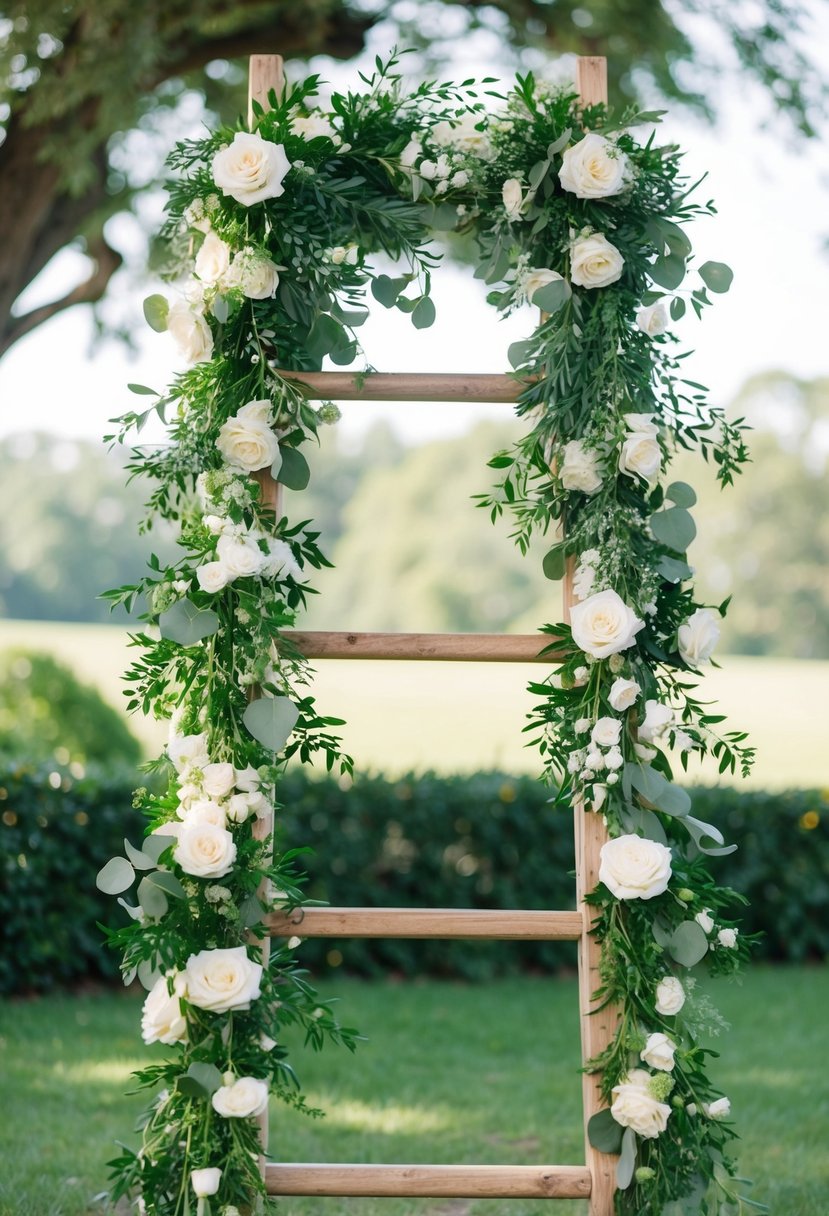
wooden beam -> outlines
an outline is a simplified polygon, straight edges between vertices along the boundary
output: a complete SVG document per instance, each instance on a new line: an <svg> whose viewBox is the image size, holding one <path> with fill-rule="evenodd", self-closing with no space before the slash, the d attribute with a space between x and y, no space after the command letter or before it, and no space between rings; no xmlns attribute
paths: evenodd
<svg viewBox="0 0 829 1216"><path fill-rule="evenodd" d="M269 1164L264 1175L268 1195L349 1196L376 1197L400 1196L442 1198L583 1198L589 1196L591 1184L590 1171L584 1166L440 1165L302 1164Z"/></svg>
<svg viewBox="0 0 829 1216"><path fill-rule="evenodd" d="M506 374L375 373L365 374L335 371L313 372L279 371L279 375L296 383L310 400L415 402L456 401L479 403L515 403L528 382Z"/></svg>
<svg viewBox="0 0 829 1216"><path fill-rule="evenodd" d="M542 654L544 647L554 645L555 639L544 635L361 633L337 632L302 632L286 631L279 636L291 643L301 654L310 659L344 659L479 662L517 662L557 664L563 657L563 653L552 649Z"/></svg>
<svg viewBox="0 0 829 1216"><path fill-rule="evenodd" d="M375 908L309 907L295 909L292 913L274 912L263 921L268 931L273 937L350 938L540 940L577 941L582 933L582 917L579 911L556 911L422 908Z"/></svg>

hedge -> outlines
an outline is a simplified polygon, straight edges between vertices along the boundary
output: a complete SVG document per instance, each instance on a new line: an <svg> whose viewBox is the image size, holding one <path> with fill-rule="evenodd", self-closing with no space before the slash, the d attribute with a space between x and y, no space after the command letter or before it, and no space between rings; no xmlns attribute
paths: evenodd
<svg viewBox="0 0 829 1216"><path fill-rule="evenodd" d="M548 805L549 791L532 779L485 772L471 777L409 776L396 781L377 776L358 777L352 784L291 771L280 787L280 830L286 844L308 843L314 850L305 857L309 897L338 905L563 908L573 907L573 845L569 817ZM0 833L3 873L0 902L4 947L0 960L0 993L39 992L88 979L113 979L117 973L115 957L103 949L96 922L117 923L121 912L113 900L98 893L93 882L97 869L120 848L125 835L137 841L143 825L130 803L134 774L84 774L82 769L8 764L0 767ZM801 961L824 958L829 948L829 792L800 791L777 793L700 788L695 794L696 812L741 845L736 854L714 861L719 879L748 895L752 905L741 911L745 931L765 933L758 956L770 961ZM517 969L547 970L573 965L573 947L565 944L307 940L299 956L316 972L342 965L355 974L438 975L478 980Z"/></svg>

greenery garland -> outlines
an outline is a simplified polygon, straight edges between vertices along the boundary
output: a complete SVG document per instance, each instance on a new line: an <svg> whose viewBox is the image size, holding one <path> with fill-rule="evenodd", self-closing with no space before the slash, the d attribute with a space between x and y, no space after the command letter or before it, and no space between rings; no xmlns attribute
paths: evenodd
<svg viewBox="0 0 829 1216"><path fill-rule="evenodd" d="M517 411L531 425L515 448L491 460L502 480L478 501L495 518L508 511L521 549L556 521L565 529L543 561L553 580L571 570L576 601L569 625L546 625L557 666L534 690L539 699L528 726L560 803L604 815L610 835L592 902L603 953L601 997L621 1010L616 1039L595 1062L608 1108L590 1122L591 1142L619 1156L617 1212L626 1216L732 1216L744 1210L730 1152L729 1101L712 1087L699 1037L723 1025L687 970L703 960L714 974L736 972L751 945L728 914L740 896L715 884L704 858L735 848L692 814L687 792L673 783L669 755L714 754L723 771L752 763L743 734L718 734L722 718L696 697L696 672L711 656L724 610L696 603L685 553L694 535L692 488L665 476L673 449L697 446L726 485L747 456L740 427L706 405L704 388L685 379L668 324L728 288L732 273L720 262L701 265L696 286L684 287L691 249L682 224L714 209L693 201L676 149L632 134L659 115L581 106L575 94L522 76L506 98L468 82L403 89L395 55L356 94L332 95L328 109L312 108L319 80L314 75L255 109L254 131L225 129L174 149L165 241L165 275L179 287L174 302L158 294L144 302L149 325L170 332L190 366L173 385L149 407L121 418L120 442L154 412L170 417L168 446L133 448L130 471L153 481L150 512L180 524L181 560L107 595L130 609L145 595L147 631L134 636L142 654L129 671L130 707L171 719L168 752L151 766L168 777L165 794L135 794L148 819L147 838L101 870L99 886L119 896L140 876L128 927L110 934L126 975L146 985L142 1036L176 1047L170 1058L135 1074L152 1093L139 1153L126 1150L113 1164L113 1197L135 1193L148 1216L218 1213L228 1216L268 1203L258 1168L257 1118L272 1095L308 1111L280 1036L286 1024L299 1023L311 1045L356 1042L294 964L295 939L265 957L253 931L273 906L291 910L303 902L295 848L273 854L255 826L274 807L280 774L293 756L349 771L352 763L308 692L309 666L280 635L306 603L309 571L327 564L310 524L274 516L254 475L265 468L286 487L303 489L310 474L301 448L339 415L333 404L311 408L291 372L352 364L360 352L355 330L366 320L365 290L422 329L433 322L434 231L451 230L473 237L489 300L504 314L530 300L546 314L528 341L513 344L508 357L524 385ZM373 272L366 259L383 252L406 268L394 277Z"/></svg>

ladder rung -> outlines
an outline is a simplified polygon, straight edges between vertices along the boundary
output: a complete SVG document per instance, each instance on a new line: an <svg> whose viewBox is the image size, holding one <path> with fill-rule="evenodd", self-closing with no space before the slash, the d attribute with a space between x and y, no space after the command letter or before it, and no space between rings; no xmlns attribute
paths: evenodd
<svg viewBox="0 0 829 1216"><path fill-rule="evenodd" d="M267 1165L265 1173L266 1190L269 1195L465 1198L588 1198L591 1191L591 1174L586 1166L444 1165L400 1165L281 1163Z"/></svg>
<svg viewBox="0 0 829 1216"><path fill-rule="evenodd" d="M494 910L487 909L306 907L296 909L290 914L275 911L264 920L270 936L279 937L301 936L311 938L416 938L514 940L551 940L574 941L581 937L583 926L581 914L576 911Z"/></svg>
<svg viewBox="0 0 829 1216"><path fill-rule="evenodd" d="M553 665L565 656L553 649L540 653L545 647L554 645L554 640L538 634L520 635L464 633L414 633L298 632L286 631L280 636L292 643L302 655L310 659L423 660L487 662L541 662Z"/></svg>
<svg viewBox="0 0 829 1216"><path fill-rule="evenodd" d="M515 403L527 383L506 374L374 373L363 375L347 372L313 372L279 371L280 375L306 389L306 397L311 400L341 400L427 402L459 401L478 403Z"/></svg>

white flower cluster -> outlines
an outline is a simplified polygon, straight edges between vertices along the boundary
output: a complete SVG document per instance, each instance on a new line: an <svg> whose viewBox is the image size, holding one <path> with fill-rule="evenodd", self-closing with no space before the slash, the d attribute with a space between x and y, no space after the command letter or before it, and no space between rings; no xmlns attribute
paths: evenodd
<svg viewBox="0 0 829 1216"><path fill-rule="evenodd" d="M203 564L195 570L200 589L211 594L216 594L238 578L248 577L285 579L290 577L298 581L302 576L302 571L289 544L280 538L268 535L256 528L247 528L242 524L236 525L226 517L207 516L204 523L218 535L215 560Z"/></svg>
<svg viewBox="0 0 829 1216"><path fill-rule="evenodd" d="M142 1016L142 1036L146 1044L158 1041L169 1045L187 1040L187 1022L182 1002L213 1012L226 1012L249 1009L251 1002L259 997L263 966L250 960L245 946L231 948L207 949L190 956L183 971L168 973L158 978L145 999Z"/></svg>
<svg viewBox="0 0 829 1216"><path fill-rule="evenodd" d="M451 120L442 120L434 124L424 135L418 134L412 136L400 155L399 163L402 168L426 181L433 183L434 194L439 197L452 189L463 189L470 184L477 161L490 159L495 153L490 141L485 115L467 111Z"/></svg>
<svg viewBox="0 0 829 1216"><path fill-rule="evenodd" d="M220 293L238 291L247 298L260 300L274 297L279 283L278 267L265 253L251 246L246 246L234 254L226 243L213 231L209 229L196 256L194 268L201 289Z"/></svg>
<svg viewBox="0 0 829 1216"><path fill-rule="evenodd" d="M715 943L727 949L736 949L739 930L735 928L720 928L716 935ZM695 921L702 928L708 937L716 930L716 923L712 915L711 910L706 908L695 915Z"/></svg>

